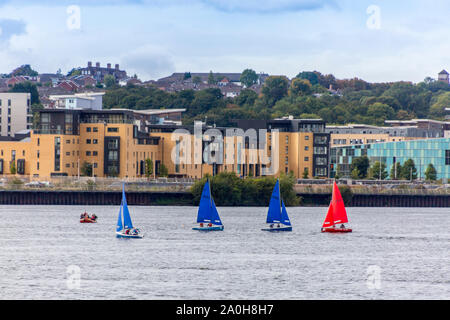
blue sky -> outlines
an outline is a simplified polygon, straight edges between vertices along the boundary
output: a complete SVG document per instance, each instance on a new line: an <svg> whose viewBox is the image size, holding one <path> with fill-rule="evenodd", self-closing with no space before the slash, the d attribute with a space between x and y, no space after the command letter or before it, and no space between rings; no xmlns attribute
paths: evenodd
<svg viewBox="0 0 450 320"><path fill-rule="evenodd" d="M46 0L38 2L29 0L0 0L0 73L9 72L18 65L29 63L40 72L55 72L59 68L66 73L72 66L84 66L87 62L118 63L131 74L136 73L145 80L159 78L174 72L239 72L246 68L271 74L284 74L291 77L304 70L317 70L323 73L332 73L339 78L359 77L369 81L394 81L405 80L417 82L428 76L436 77L443 68L450 69L450 47L448 14L450 2L445 0L424 1L420 0L375 1L323 0L110 0L87 1ZM70 29L66 21L72 17L67 10L72 4L80 7L80 29ZM367 9L375 4L380 10L380 29L367 27L367 20L373 21L373 12L368 14Z"/></svg>

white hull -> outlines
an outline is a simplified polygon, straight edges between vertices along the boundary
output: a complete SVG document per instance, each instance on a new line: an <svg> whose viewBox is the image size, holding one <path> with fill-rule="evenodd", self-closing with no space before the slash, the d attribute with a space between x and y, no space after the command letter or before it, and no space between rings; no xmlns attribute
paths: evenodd
<svg viewBox="0 0 450 320"><path fill-rule="evenodd" d="M116 232L116 236L119 238L141 238L145 237L141 234L134 235L130 234L126 234L121 232Z"/></svg>

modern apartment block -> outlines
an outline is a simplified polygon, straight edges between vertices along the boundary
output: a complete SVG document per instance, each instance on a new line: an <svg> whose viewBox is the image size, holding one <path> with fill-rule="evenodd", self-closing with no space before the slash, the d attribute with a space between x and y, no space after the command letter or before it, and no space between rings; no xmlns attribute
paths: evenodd
<svg viewBox="0 0 450 320"><path fill-rule="evenodd" d="M279 119L267 121L238 121L238 126L231 128L219 128L202 124L194 126L181 126L174 123L153 123L152 115L130 110L89 110L47 109L40 112L39 129L34 130L27 140L0 142L0 174L10 174L13 162L18 174L42 178L57 176L77 176L85 162L92 166L94 176L103 177L113 176L123 178L145 177L146 159L152 159L154 176L160 175L162 164L167 168L170 177L179 177L200 178L207 174L214 175L221 172L234 172L241 177L269 175L277 176L282 173L292 172L297 178L327 177L329 164L329 134L324 132L325 124L322 120L309 120Z"/></svg>
<svg viewBox="0 0 450 320"><path fill-rule="evenodd" d="M81 109L102 110L103 96L106 92L87 92L85 93L78 93L71 95L50 95L48 100L52 101L52 108L73 109Z"/></svg>
<svg viewBox="0 0 450 320"><path fill-rule="evenodd" d="M32 117L30 109L31 102L31 95L28 93L11 93L0 93L0 132L2 137L14 137L16 132L30 129L32 125Z"/></svg>
<svg viewBox="0 0 450 320"><path fill-rule="evenodd" d="M351 164L354 158L365 156L368 157L371 165L378 161L385 163L389 174L391 169L397 163L403 164L409 159L413 160L417 169L418 179L424 179L426 169L430 163L436 168L438 179L450 179L450 138L440 138L438 139L413 140L407 141L378 143L352 146L336 147L331 149L331 169L332 167L331 177L334 177L338 171L341 177L350 177L351 173Z"/></svg>

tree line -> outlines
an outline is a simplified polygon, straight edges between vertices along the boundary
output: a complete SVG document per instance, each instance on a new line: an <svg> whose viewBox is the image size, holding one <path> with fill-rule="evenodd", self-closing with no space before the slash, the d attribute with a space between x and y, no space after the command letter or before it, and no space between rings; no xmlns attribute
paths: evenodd
<svg viewBox="0 0 450 320"><path fill-rule="evenodd" d="M243 179L239 177L233 172L222 172L214 176L207 176L195 182L191 189L195 205L199 204L203 188L208 178L211 183L211 192L216 205L221 206L266 206L269 204L272 192L278 178L268 176L262 177L248 177ZM295 194L294 187L296 181L293 174L283 174L279 177L281 197L287 206L294 206L299 204L300 200Z"/></svg>
<svg viewBox="0 0 450 320"><path fill-rule="evenodd" d="M303 71L291 80L283 76L269 76L259 90L252 86L258 82L258 75L252 69L245 69L240 79L244 87L239 96L232 98L223 96L219 88L213 87L201 90L184 90L177 92L167 92L152 86L146 87L130 84L124 87L113 85L109 86L103 99L105 108L154 109L187 108L183 118L185 124L192 124L194 120L204 120L205 118L219 126L233 126L233 119L268 119L290 115L299 118L321 118L331 124L363 123L374 125L383 125L384 121L393 119L404 120L418 118L445 119L445 106L450 105L450 85L428 78L417 84L409 82L377 83L370 83L357 78L341 80L330 74L326 75L316 71L311 72ZM215 83L211 72L208 82Z"/></svg>
<svg viewBox="0 0 450 320"><path fill-rule="evenodd" d="M414 159L409 159L402 164L398 162L394 164L388 173L386 164L379 161L374 162L372 166L370 166L370 162L368 156L361 156L363 157L353 158L350 168L351 172L350 177L356 180L368 179L381 180L386 180L388 177L392 180L411 180L409 181L417 180L418 176L417 169L413 160ZM429 163L424 174L426 181L437 181L437 172L433 164ZM341 178L342 176L338 168L335 178Z"/></svg>

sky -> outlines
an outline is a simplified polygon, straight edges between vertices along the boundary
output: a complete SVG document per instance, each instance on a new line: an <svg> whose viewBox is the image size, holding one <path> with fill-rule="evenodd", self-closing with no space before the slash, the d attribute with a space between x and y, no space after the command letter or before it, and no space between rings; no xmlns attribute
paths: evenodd
<svg viewBox="0 0 450 320"><path fill-rule="evenodd" d="M450 11L450 1L446 0L274 0L42 0L0 0L0 73L9 73L18 65L29 64L40 73L54 73L60 68L64 74L74 67L83 67L90 61L113 65L117 63L131 75L136 74L143 80L156 79L178 72L240 72L247 68L273 75L286 75L291 78L303 71L319 71L325 74L332 74L341 79L357 77L372 82L408 81L419 82L428 76L435 78L442 69L450 69L450 39L448 15Z"/></svg>

